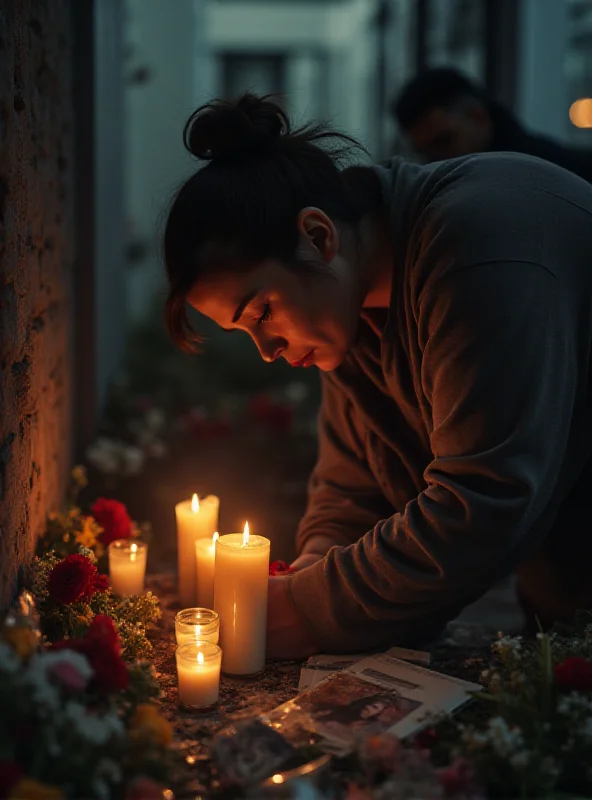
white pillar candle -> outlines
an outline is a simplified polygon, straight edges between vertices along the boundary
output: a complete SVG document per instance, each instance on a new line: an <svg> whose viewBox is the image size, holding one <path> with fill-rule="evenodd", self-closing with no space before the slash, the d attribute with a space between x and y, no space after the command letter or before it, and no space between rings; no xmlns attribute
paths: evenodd
<svg viewBox="0 0 592 800"><path fill-rule="evenodd" d="M215 547L219 535L216 531L213 535L212 540L202 539L197 540L195 544L196 566L197 600L197 606L204 608L213 608L214 598Z"/></svg>
<svg viewBox="0 0 592 800"><path fill-rule="evenodd" d="M121 538L110 543L108 549L110 584L115 593L122 596L143 594L146 565L147 549L146 543Z"/></svg>
<svg viewBox="0 0 592 800"><path fill-rule="evenodd" d="M214 586L214 606L220 617L220 639L223 655L223 672L232 675L249 675L263 671L265 659L270 542L267 538L255 535L249 536L248 523L244 533L228 534L220 537L216 544L216 552Z"/></svg>
<svg viewBox="0 0 592 800"><path fill-rule="evenodd" d="M200 501L194 493L192 500L188 500L178 503L175 507L177 530L178 562L178 586L181 605L188 607L197 605L196 580L195 541L205 538L211 541L213 534L218 528L219 498L213 495L207 496Z"/></svg>
<svg viewBox="0 0 592 800"><path fill-rule="evenodd" d="M190 642L203 641L218 644L219 636L219 616L215 611L207 608L190 608L178 612L175 617L175 631L176 641L178 645Z"/></svg>
<svg viewBox="0 0 592 800"><path fill-rule="evenodd" d="M216 645L206 642L185 643L177 648L176 655L179 701L184 706L197 709L205 709L214 706L218 701L221 664L221 649Z"/></svg>

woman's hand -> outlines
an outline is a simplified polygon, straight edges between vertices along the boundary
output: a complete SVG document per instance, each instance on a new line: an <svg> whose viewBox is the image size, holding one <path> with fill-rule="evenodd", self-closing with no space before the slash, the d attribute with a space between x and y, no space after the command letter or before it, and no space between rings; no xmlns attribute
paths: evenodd
<svg viewBox="0 0 592 800"><path fill-rule="evenodd" d="M292 569L297 571L305 568L311 565L324 558L324 554L312 553L305 553L298 557L295 561L290 564L290 566Z"/></svg>
<svg viewBox="0 0 592 800"><path fill-rule="evenodd" d="M312 642L305 624L295 608L289 595L287 583L289 576L269 577L268 596L267 635L267 657L271 659L303 659L319 652L319 648Z"/></svg>

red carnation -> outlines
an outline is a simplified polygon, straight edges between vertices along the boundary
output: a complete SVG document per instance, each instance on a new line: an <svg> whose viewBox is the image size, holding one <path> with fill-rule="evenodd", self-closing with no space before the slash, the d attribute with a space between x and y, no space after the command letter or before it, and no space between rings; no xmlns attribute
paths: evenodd
<svg viewBox="0 0 592 800"><path fill-rule="evenodd" d="M89 599L97 590L97 584L100 583L98 570L87 557L80 554L71 554L54 566L49 576L48 585L49 598L55 603L69 605L82 599Z"/></svg>
<svg viewBox="0 0 592 800"><path fill-rule="evenodd" d="M128 687L129 683L129 675L126 664L118 653L112 650L95 645L90 647L85 654L89 659L93 672L92 685L100 691L108 693L122 691Z"/></svg>
<svg viewBox="0 0 592 800"><path fill-rule="evenodd" d="M88 629L86 635L86 641L111 650L117 654L121 654L121 648L118 630L112 618L106 615L96 615Z"/></svg>
<svg viewBox="0 0 592 800"><path fill-rule="evenodd" d="M132 521L124 504L112 499L98 498L93 505L91 510L95 518L102 529L100 540L105 546L118 539L124 539L131 538L133 530L132 525Z"/></svg>
<svg viewBox="0 0 592 800"><path fill-rule="evenodd" d="M280 560L276 560L270 564L269 569L269 576L279 576L289 574L295 572L295 570L285 562Z"/></svg>
<svg viewBox="0 0 592 800"><path fill-rule="evenodd" d="M592 663L584 658L575 656L564 659L564 661L554 667L555 680L558 687L564 690L587 691L592 690Z"/></svg>
<svg viewBox="0 0 592 800"><path fill-rule="evenodd" d="M0 798L8 797L12 789L16 785L23 775L23 770L15 761L0 761Z"/></svg>

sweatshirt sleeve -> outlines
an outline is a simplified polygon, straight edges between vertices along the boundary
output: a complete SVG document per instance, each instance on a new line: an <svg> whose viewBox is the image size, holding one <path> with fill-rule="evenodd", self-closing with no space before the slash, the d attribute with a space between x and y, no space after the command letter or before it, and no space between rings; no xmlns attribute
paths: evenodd
<svg viewBox="0 0 592 800"><path fill-rule="evenodd" d="M325 559L289 578L293 602L306 620L315 639L323 649L336 652L377 647L395 641L403 642L442 609L460 607L488 588L501 572L509 572L516 564L536 520L541 516L555 487L566 450L576 390L575 322L571 323L557 278L540 264L501 262L469 265L432 282L418 302L419 345L422 351L421 384L432 409L431 444L433 459L424 472L426 488L400 512L376 524L356 544L331 550Z"/></svg>
<svg viewBox="0 0 592 800"><path fill-rule="evenodd" d="M322 376L322 402L318 420L319 448L317 462L309 481L307 510L298 528L297 537L298 552L301 552L307 541L314 536L321 535L331 538L336 545L348 545L355 542L380 520L390 515L393 510L377 485L365 461L362 442L358 438L352 416L351 402L340 388L332 383L330 377Z"/></svg>

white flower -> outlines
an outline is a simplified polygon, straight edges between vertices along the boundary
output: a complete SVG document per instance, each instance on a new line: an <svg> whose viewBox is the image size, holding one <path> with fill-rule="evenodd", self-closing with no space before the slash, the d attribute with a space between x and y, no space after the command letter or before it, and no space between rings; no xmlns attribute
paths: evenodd
<svg viewBox="0 0 592 800"><path fill-rule="evenodd" d="M125 445L122 451L122 457L125 475L130 476L137 475L142 469L144 462L144 453L140 448L130 445Z"/></svg>
<svg viewBox="0 0 592 800"><path fill-rule="evenodd" d="M123 734L124 730L123 724L116 714L112 713L106 714L102 716L87 713L87 709L81 704L70 700L66 705L64 709L64 714L69 721L75 726L79 734L93 744L98 745L103 745L114 735L118 736Z"/></svg>
<svg viewBox="0 0 592 800"><path fill-rule="evenodd" d="M49 679L47 673L48 662L46 660L50 653L37 653L31 657L28 663L28 667L24 677L26 684L31 691L32 697L35 703L39 708L40 713L48 712L57 710L60 704L60 690Z"/></svg>
<svg viewBox="0 0 592 800"><path fill-rule="evenodd" d="M523 738L521 730L516 727L510 728L505 720L501 717L497 716L490 719L488 723L489 733L489 742L497 753L503 758L507 758L515 751L523 745Z"/></svg>
<svg viewBox="0 0 592 800"><path fill-rule="evenodd" d="M104 474L116 474L119 469L119 456L117 443L113 440L108 439L104 437L100 437L90 446L86 450L86 458L88 462Z"/></svg>
<svg viewBox="0 0 592 800"><path fill-rule="evenodd" d="M497 642L494 642L492 646L492 650L502 655L507 654L511 654L517 656L522 652L522 637L500 636Z"/></svg>
<svg viewBox="0 0 592 800"><path fill-rule="evenodd" d="M526 767L531 760L531 756L529 752L525 750L519 750L519 751L510 756L510 763L512 767L519 769Z"/></svg>
<svg viewBox="0 0 592 800"><path fill-rule="evenodd" d="M56 664L67 663L74 667L87 682L95 674L88 660L84 655L69 649L42 652L39 656L39 660L46 671Z"/></svg>
<svg viewBox="0 0 592 800"><path fill-rule="evenodd" d="M0 640L0 672L3 672L9 675L15 675L21 670L22 664L19 658L13 649L6 643Z"/></svg>

